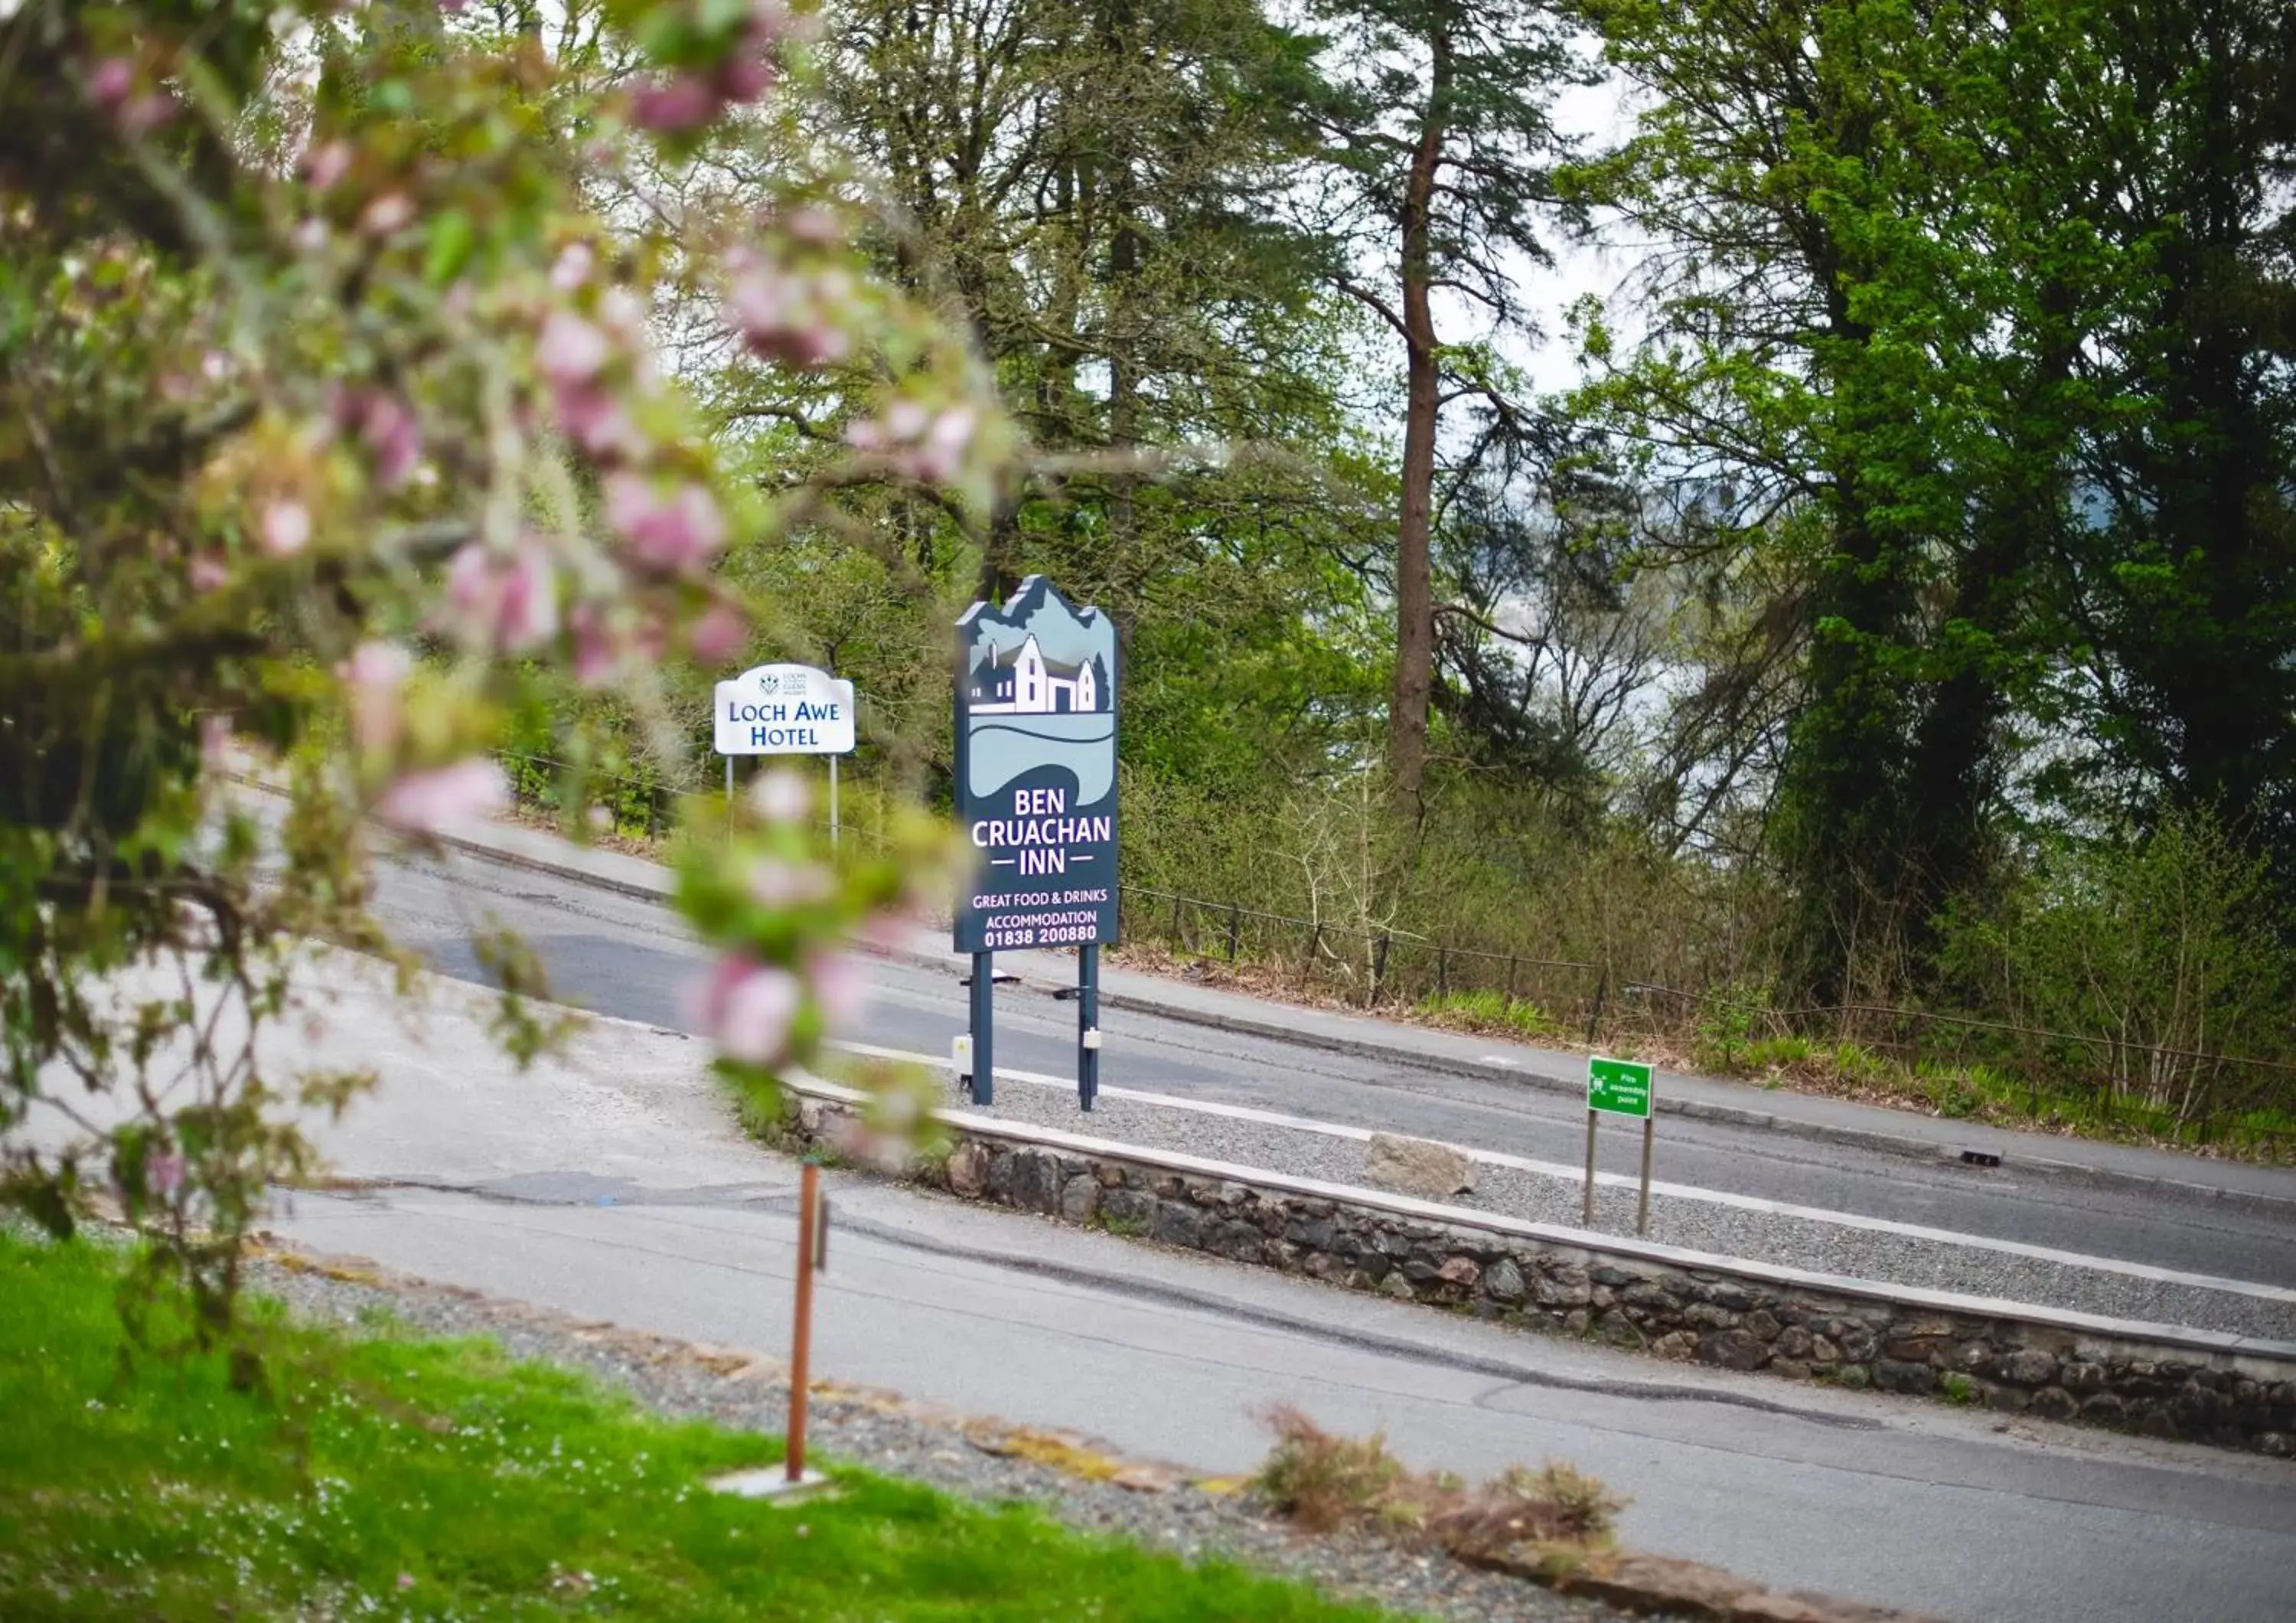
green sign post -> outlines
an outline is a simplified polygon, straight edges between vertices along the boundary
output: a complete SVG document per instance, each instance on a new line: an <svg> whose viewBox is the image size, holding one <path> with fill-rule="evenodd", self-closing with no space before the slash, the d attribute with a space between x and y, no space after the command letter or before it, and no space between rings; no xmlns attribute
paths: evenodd
<svg viewBox="0 0 2296 1623"><path fill-rule="evenodd" d="M1587 1142L1582 1222L1592 1227L1595 1216L1596 1136L1599 1116L1608 1114L1639 1118L1644 1125L1636 1233L1646 1234L1654 1141L1654 1094L1652 1067L1644 1063L1592 1056L1588 1063Z"/></svg>

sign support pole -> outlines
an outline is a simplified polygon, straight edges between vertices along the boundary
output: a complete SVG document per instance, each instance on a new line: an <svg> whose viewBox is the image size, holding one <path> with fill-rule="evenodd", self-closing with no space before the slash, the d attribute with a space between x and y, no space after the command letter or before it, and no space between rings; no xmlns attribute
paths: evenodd
<svg viewBox="0 0 2296 1623"><path fill-rule="evenodd" d="M1097 1027L1098 945L1086 943L1079 950L1078 1009L1078 1093L1081 1110L1093 1111L1098 1089L1098 1064L1101 1037Z"/></svg>
<svg viewBox="0 0 2296 1623"><path fill-rule="evenodd" d="M994 994L993 952L975 952L972 956L971 1012L972 1059L972 1067L971 1100L975 1105L987 1106L994 1103L992 1052Z"/></svg>
<svg viewBox="0 0 2296 1623"><path fill-rule="evenodd" d="M1648 1227L1654 1138L1654 1112L1644 1118L1639 1194L1636 1223L1636 1235L1646 1235Z"/></svg>
<svg viewBox="0 0 2296 1623"><path fill-rule="evenodd" d="M809 1158L802 1166L795 1278L796 1296L793 1319L789 1419L786 1438L786 1480L793 1486L805 1479L806 1423L809 1393L809 1354L813 1273L820 1244L819 1174L817 1166Z"/></svg>
<svg viewBox="0 0 2296 1623"><path fill-rule="evenodd" d="M1596 1142L1598 1116L1596 1111L1591 1108L1587 1112L1582 1215L1582 1226L1593 1226L1595 1221Z"/></svg>
<svg viewBox="0 0 2296 1623"><path fill-rule="evenodd" d="M734 766L734 758L731 754L725 756L726 774L726 804L727 821L730 828L733 820L733 803Z"/></svg>
<svg viewBox="0 0 2296 1623"><path fill-rule="evenodd" d="M838 847L840 836L839 785L840 778L839 757L832 754L829 757L829 798L830 841L833 851Z"/></svg>

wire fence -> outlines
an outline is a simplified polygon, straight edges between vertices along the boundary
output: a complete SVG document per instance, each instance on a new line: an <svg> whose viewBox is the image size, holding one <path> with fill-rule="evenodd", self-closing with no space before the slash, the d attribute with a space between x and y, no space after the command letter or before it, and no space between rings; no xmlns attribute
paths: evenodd
<svg viewBox="0 0 2296 1623"><path fill-rule="evenodd" d="M1728 1070L1747 1058L1790 1065L1801 1057L1829 1062L1838 1070L1885 1058L1931 1083L1941 1108L1976 1108L1982 1091L2018 1095L2030 1116L2064 1115L2198 1143L2239 1142L2279 1160L2296 1160L2296 1128L2287 1125L2296 1093L2296 1063L2137 1042L2111 1034L2070 1033L1901 1006L1856 1002L1781 1009L1720 987L1690 991L1620 974L1606 964L1466 947L1410 931L1365 928L1128 883L1119 886L1126 940L1153 942L1179 956L1249 968L1367 1009L1430 1005L1464 1011L1524 1040L1572 1040L1589 1047L1655 1042L1708 1050ZM607 827L627 838L658 838L674 828L679 799L713 787L652 771L614 772L535 754L501 756L517 804L558 814L602 807ZM847 837L868 838L873 830L848 826Z"/></svg>

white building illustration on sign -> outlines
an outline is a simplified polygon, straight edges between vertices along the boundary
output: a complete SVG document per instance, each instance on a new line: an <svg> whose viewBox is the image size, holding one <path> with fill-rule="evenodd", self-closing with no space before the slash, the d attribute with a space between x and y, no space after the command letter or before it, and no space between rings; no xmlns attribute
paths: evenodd
<svg viewBox="0 0 2296 1623"><path fill-rule="evenodd" d="M971 714L1042 714L1100 712L1105 690L1097 656L1073 666L1046 660L1036 637L1032 632L1009 655L988 648L986 660L973 668L967 686L966 704Z"/></svg>

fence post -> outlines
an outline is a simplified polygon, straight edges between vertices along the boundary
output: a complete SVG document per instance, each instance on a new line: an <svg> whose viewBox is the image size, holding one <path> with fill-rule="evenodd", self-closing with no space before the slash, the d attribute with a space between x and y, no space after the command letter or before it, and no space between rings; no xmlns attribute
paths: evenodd
<svg viewBox="0 0 2296 1623"><path fill-rule="evenodd" d="M1505 985L1505 993L1508 1003L1512 1005L1516 999L1517 971L1517 957L1512 953L1508 956Z"/></svg>
<svg viewBox="0 0 2296 1623"><path fill-rule="evenodd" d="M1234 962L1238 954L1240 929L1240 911L1237 906L1232 903L1228 910L1226 942L1226 954L1228 961Z"/></svg>
<svg viewBox="0 0 2296 1623"><path fill-rule="evenodd" d="M1437 995L1439 1003L1447 998L1447 949L1439 943L1438 953L1438 976Z"/></svg>
<svg viewBox="0 0 2296 1623"><path fill-rule="evenodd" d="M1591 1048L1596 1044L1600 1020L1606 1000L1608 976L1607 964L1600 971L1597 990L1590 1013L1585 1042Z"/></svg>
<svg viewBox="0 0 2296 1623"><path fill-rule="evenodd" d="M1374 1001L1383 990L1386 983L1387 967L1392 935L1383 930L1377 938L1374 946L1374 956L1373 977Z"/></svg>
<svg viewBox="0 0 2296 1623"><path fill-rule="evenodd" d="M1311 929L1301 972L1300 984L1303 988L1308 984L1320 945L1321 925L1319 920L1311 922Z"/></svg>
<svg viewBox="0 0 2296 1623"><path fill-rule="evenodd" d="M1185 949L1185 943L1182 933L1181 897L1176 894L1172 899L1171 919L1171 937L1176 948Z"/></svg>

